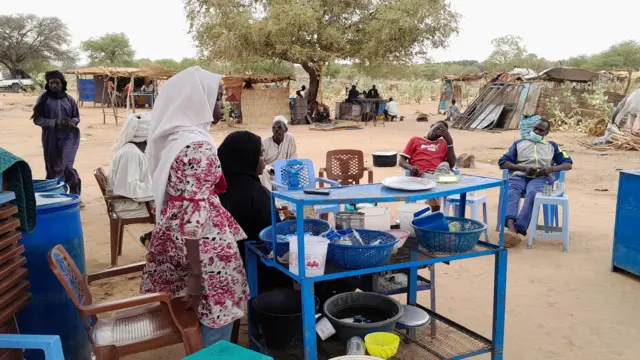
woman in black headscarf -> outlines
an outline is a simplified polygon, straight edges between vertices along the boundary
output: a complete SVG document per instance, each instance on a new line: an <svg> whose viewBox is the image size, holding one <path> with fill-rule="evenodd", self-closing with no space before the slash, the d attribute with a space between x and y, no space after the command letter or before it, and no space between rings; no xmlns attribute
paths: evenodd
<svg viewBox="0 0 640 360"><path fill-rule="evenodd" d="M271 225L271 205L270 192L260 183L259 175L263 172L265 165L262 156L262 142L260 137L248 131L239 131L229 134L218 148L218 155L227 184L226 193L219 195L221 203L234 218L247 235L248 240L258 240L259 231ZM275 288L292 287L292 281L288 276L273 268L267 267L259 261L259 292L267 291ZM243 240L238 243L239 250L244 259L245 248Z"/></svg>
<svg viewBox="0 0 640 360"><path fill-rule="evenodd" d="M271 200L269 192L261 183L259 177L265 167L262 157L262 143L260 137L248 131L238 131L228 135L218 149L218 155L227 184L227 192L219 195L222 204L238 223L247 235L249 240L257 240L259 232L266 227L271 226ZM259 293L279 288L292 288L292 281L288 276L276 269L265 265L258 261L258 275ZM335 294L354 291L358 287L359 279L357 278L339 279L320 282L315 285L315 294L320 300L321 304ZM239 249L244 259L244 241L238 242Z"/></svg>

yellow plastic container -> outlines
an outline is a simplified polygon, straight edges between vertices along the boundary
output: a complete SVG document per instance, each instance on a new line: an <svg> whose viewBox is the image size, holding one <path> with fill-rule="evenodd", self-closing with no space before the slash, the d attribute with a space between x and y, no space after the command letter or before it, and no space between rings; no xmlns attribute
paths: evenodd
<svg viewBox="0 0 640 360"><path fill-rule="evenodd" d="M400 337L396 334L385 332L375 332L377 333L372 333L365 336L364 340L367 351L370 355L384 359L390 359L397 353L400 342Z"/></svg>

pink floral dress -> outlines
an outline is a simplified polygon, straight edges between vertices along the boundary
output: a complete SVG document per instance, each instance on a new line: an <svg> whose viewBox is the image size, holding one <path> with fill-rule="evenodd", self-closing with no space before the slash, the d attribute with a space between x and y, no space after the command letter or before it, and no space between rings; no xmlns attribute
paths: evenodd
<svg viewBox="0 0 640 360"><path fill-rule="evenodd" d="M201 323L207 327L218 328L228 324L243 316L249 296L249 290L243 264L236 242L247 237L238 224L223 207L213 189L222 176L221 166L212 145L204 142L196 142L185 147L175 159L171 167L167 185L167 204L161 213L161 218L154 229L142 279L140 293L168 292L172 298L186 295L189 270L185 238L200 238L200 256L202 269L202 299L196 311Z"/></svg>

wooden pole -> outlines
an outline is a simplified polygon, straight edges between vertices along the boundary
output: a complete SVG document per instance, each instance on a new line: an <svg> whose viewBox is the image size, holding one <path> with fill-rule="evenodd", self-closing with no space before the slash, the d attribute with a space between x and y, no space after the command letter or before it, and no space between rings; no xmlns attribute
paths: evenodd
<svg viewBox="0 0 640 360"><path fill-rule="evenodd" d="M632 75L633 71L631 70L627 70L628 72L628 77L627 82L623 95L627 95L631 82L632 78Z"/></svg>
<svg viewBox="0 0 640 360"><path fill-rule="evenodd" d="M76 80L77 94L78 102L82 108L83 103L84 102L80 101L80 97L79 80L79 76L81 75L76 74Z"/></svg>
<svg viewBox="0 0 640 360"><path fill-rule="evenodd" d="M111 99L111 103L113 111L116 124L117 126L118 124L118 113L116 101L117 86L118 82L118 77L116 76L114 80L114 89L112 93Z"/></svg>
<svg viewBox="0 0 640 360"><path fill-rule="evenodd" d="M134 82L135 76L136 75L132 74L130 80L129 86L129 90L126 94L127 100L126 106L127 112L128 114L130 104L132 101L132 97Z"/></svg>
<svg viewBox="0 0 640 360"><path fill-rule="evenodd" d="M101 98L100 97L101 103L101 108L103 115L103 124L106 124L106 113L104 109L104 96L106 85L106 79L107 79L106 75L103 75L103 86ZM94 79L95 81L95 77L94 75Z"/></svg>

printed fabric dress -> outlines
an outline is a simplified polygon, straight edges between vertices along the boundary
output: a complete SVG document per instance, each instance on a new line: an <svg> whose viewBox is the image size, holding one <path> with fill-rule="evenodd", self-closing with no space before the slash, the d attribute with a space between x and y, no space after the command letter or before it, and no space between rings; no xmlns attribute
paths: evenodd
<svg viewBox="0 0 640 360"><path fill-rule="evenodd" d="M205 142L196 142L185 147L175 159L171 167L167 185L167 205L162 209L160 221L155 226L147 256L140 289L141 293L168 292L173 299L186 294L189 269L187 257L185 238L200 238L200 256L202 269L202 299L196 311L201 323L207 327L218 328L228 324L243 316L249 296L249 290L243 264L236 242L247 237L238 224L221 204L214 190L216 183L221 179L222 173L221 166L212 145Z"/></svg>

